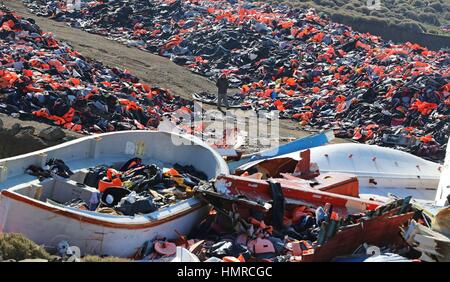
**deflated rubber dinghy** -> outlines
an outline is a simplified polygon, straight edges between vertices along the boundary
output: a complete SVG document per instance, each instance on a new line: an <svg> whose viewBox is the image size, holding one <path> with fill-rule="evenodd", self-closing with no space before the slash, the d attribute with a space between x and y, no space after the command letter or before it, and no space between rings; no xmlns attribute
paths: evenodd
<svg viewBox="0 0 450 282"><path fill-rule="evenodd" d="M148 241L158 237L164 237L168 239L175 239L181 234L188 234L204 217L209 211L208 207L196 198L188 197L146 214L137 213L132 216L120 214L108 214L63 204L75 199L80 199L87 203L100 192L97 188L83 184L89 172L87 169L103 164L121 168L129 159L140 158L145 164L152 164L170 172L175 165L190 167L203 174L209 180L221 174L228 174L228 169L226 164L217 152L195 137L164 132L142 131L124 131L86 137L33 153L0 160L0 232L8 232L21 233L37 243L49 248L56 248L60 242L67 241L70 245L79 247L82 255L89 254L131 257ZM52 159L61 159L74 174L67 178L56 175L40 180L26 172L30 166L43 167Z"/></svg>

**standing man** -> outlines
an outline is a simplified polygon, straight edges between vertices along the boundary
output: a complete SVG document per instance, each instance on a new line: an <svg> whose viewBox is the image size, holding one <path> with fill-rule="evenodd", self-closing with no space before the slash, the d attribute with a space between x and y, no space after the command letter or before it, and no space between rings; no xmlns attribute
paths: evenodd
<svg viewBox="0 0 450 282"><path fill-rule="evenodd" d="M218 80L217 81L216 85L218 89L218 96L217 105L219 109L220 109L222 105L225 105L228 110L229 108L227 95L227 91L229 84L226 75L227 74L221 74Z"/></svg>

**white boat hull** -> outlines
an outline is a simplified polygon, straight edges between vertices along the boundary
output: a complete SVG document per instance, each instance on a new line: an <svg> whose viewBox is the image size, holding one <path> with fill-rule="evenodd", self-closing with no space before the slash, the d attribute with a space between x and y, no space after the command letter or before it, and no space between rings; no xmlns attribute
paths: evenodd
<svg viewBox="0 0 450 282"><path fill-rule="evenodd" d="M83 255L89 254L128 257L132 256L147 242L158 236L174 239L178 237L177 232L186 235L205 217L209 210L199 199L191 198L168 207L146 215L126 216L117 216L85 211L41 201L37 192L43 189L42 183L24 172L29 165L41 165L50 158L63 159L75 172L94 165L125 161L133 157L139 156L147 163L156 163L162 166L169 166L174 164L191 165L205 173L210 179L222 174L228 174L228 167L218 153L193 136L178 136L186 145L173 145L173 134L165 132L132 131L105 134L83 138L40 151L12 158L0 160L0 167L3 174L0 180L0 189L4 189L0 195L0 232L22 233L32 240L49 248L54 248L62 241L66 241L72 246L78 247Z"/></svg>
<svg viewBox="0 0 450 282"><path fill-rule="evenodd" d="M83 255L88 254L105 255L123 257L131 257L148 241L160 237L171 239L179 238L177 232L181 234L188 234L207 214L209 210L208 206L203 205L197 201L192 201L194 205L175 211L173 216L163 220L149 220L145 222L133 224L131 218L123 223L112 223L104 220L99 216L94 217L93 223L85 222L88 218L76 217L77 213L68 209L66 213L62 213L63 209L56 210L49 205L44 208L14 199L9 195L1 195L0 199L2 203L0 207L0 224L4 233L20 233L37 243L53 250L57 244L65 240L72 246L78 247Z"/></svg>
<svg viewBox="0 0 450 282"><path fill-rule="evenodd" d="M338 172L354 174L358 177L360 188L360 194L371 194L375 195L386 196L390 193L400 197L412 196L417 199L428 201L434 201L441 174L442 166L438 164L421 158L408 153L393 149L373 145L347 143L343 144L336 144L317 147L311 149L311 162L317 163L321 172ZM283 155L278 157L290 157L295 159L299 159L299 152Z"/></svg>

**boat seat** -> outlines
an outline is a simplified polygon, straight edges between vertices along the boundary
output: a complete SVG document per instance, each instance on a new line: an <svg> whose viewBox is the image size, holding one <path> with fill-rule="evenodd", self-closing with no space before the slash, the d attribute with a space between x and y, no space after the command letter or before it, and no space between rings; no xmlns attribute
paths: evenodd
<svg viewBox="0 0 450 282"><path fill-rule="evenodd" d="M89 204L92 194L99 192L96 188L90 187L83 184L78 183L75 181L68 179L69 180L63 179L56 179L54 186L53 192L50 198L55 201L60 203L64 203L78 198L82 199L85 202Z"/></svg>
<svg viewBox="0 0 450 282"><path fill-rule="evenodd" d="M21 194L21 195L29 197L37 200L44 201L52 195L55 181L54 179L46 179L41 182L37 183L35 183L16 189L14 189L14 192Z"/></svg>
<svg viewBox="0 0 450 282"><path fill-rule="evenodd" d="M90 200L93 193L98 193L98 189L84 185L77 182L73 180L61 178L50 178L38 183L34 183L28 186L13 190L17 193L44 202L49 199L61 204L65 203L74 199L80 198L88 204Z"/></svg>
<svg viewBox="0 0 450 282"><path fill-rule="evenodd" d="M82 169L77 171L72 175L71 175L69 179L74 181L78 183L84 183L86 176L89 171L88 169Z"/></svg>

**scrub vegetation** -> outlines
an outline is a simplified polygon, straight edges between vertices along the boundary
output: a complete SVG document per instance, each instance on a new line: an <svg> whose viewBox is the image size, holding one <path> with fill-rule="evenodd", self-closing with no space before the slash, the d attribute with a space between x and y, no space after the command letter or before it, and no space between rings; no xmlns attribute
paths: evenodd
<svg viewBox="0 0 450 282"><path fill-rule="evenodd" d="M13 260L18 261L28 259L43 259L50 260L51 258L50 254L45 251L44 248L38 245L32 241L20 234L10 233L4 233L0 235L0 260Z"/></svg>
<svg viewBox="0 0 450 282"><path fill-rule="evenodd" d="M442 27L450 24L450 1L446 0L379 0L381 5L380 9L369 9L367 5L367 0L273 0L271 2L286 3L306 8L313 7L318 11L327 13L335 20L352 17L352 21L356 26L360 22L365 22L369 21L374 24L382 24L386 26L395 26L409 31L445 35L450 37L450 32L445 31Z"/></svg>
<svg viewBox="0 0 450 282"><path fill-rule="evenodd" d="M0 261L19 261L29 259L42 259L50 261L61 261L61 258L56 257L49 254L43 247L38 245L32 241L21 234L13 233L5 233L0 235ZM86 256L81 259L82 262L128 262L132 260L126 258L112 257Z"/></svg>

